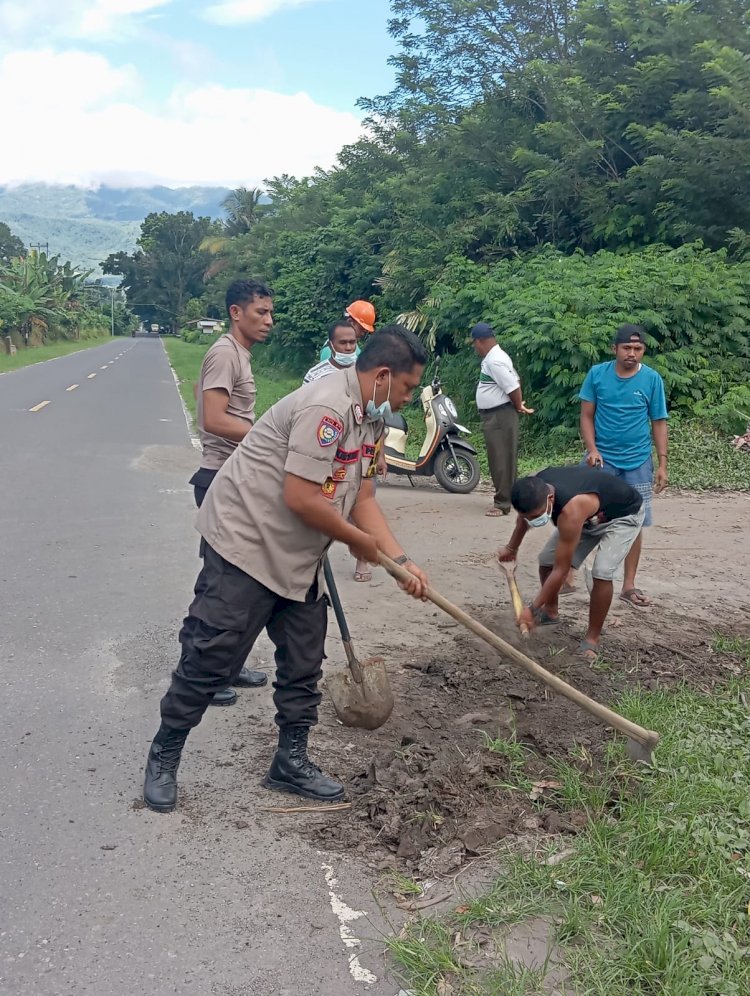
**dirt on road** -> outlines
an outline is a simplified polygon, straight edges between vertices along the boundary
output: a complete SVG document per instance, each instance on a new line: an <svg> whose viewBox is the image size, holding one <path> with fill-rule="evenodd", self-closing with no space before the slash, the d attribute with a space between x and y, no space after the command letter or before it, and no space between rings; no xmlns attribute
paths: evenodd
<svg viewBox="0 0 750 996"><path fill-rule="evenodd" d="M397 868L422 879L451 874L499 840L532 834L575 834L585 821L584 813L560 813L545 794L557 760L595 767L613 734L566 700L554 695L432 606L403 597L383 571L375 571L371 584L355 584L348 552L337 547L331 558L359 656L384 655L397 701L391 720L377 732L342 728L325 696L310 751L326 770L345 781L352 809L321 815L258 811L295 804L256 789L273 742L272 709L269 690L252 699L252 723L232 732L235 750L225 762L235 767L239 787L224 815L229 822L251 818L270 822L280 835L297 834L380 869ZM707 690L740 670L737 656L715 650L715 634L750 635L750 564L747 522L750 498L743 494L668 494L656 503L656 525L647 532L639 582L653 600L653 607L636 610L615 598L596 665L577 659L574 652L585 630L587 594L583 570L577 591L561 600L562 624L536 631L529 643L522 644L515 629L507 586L494 561L494 552L512 532L513 518L485 518L488 495L452 496L427 486L412 489L400 482L379 489L380 500L411 556L428 570L433 586L565 680L607 704L626 686L670 687L683 681ZM530 599L536 586L535 556L545 537L531 533L522 549L517 576L524 596ZM518 743L531 791L517 791L518 756L486 749L489 740ZM330 615L327 668L340 668L346 662ZM202 796L191 793L184 806L199 820ZM260 643L257 654L270 664L270 646ZM227 710L225 723L236 728L236 710Z"/></svg>

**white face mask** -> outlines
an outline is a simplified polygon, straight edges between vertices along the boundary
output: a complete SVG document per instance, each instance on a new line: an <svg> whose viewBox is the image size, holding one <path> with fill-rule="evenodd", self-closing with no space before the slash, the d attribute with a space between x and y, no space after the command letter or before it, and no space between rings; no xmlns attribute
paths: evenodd
<svg viewBox="0 0 750 996"><path fill-rule="evenodd" d="M531 520L527 519L527 525L533 528L543 527L550 522L552 515L552 505L553 497L551 494L548 498L547 510L539 516Z"/></svg>
<svg viewBox="0 0 750 996"><path fill-rule="evenodd" d="M355 363L357 356L356 351L351 353L345 353L337 352L329 342L331 350L331 359L340 366L347 367Z"/></svg>
<svg viewBox="0 0 750 996"><path fill-rule="evenodd" d="M387 399L381 405L377 406L373 403L377 388L376 384L373 390L373 398L367 402L366 408L366 412L369 421L376 421L388 417L391 413L391 407L389 399L392 381L392 377L389 370L389 383Z"/></svg>

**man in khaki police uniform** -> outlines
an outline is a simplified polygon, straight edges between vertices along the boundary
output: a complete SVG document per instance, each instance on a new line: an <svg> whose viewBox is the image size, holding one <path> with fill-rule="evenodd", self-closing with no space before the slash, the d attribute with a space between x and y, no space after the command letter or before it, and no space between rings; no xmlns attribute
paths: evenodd
<svg viewBox="0 0 750 996"><path fill-rule="evenodd" d="M218 472L199 513L198 528L205 541L204 563L180 637L182 653L170 687L161 702L161 725L149 752L143 796L150 808L163 812L174 810L177 800L176 772L187 735L200 721L215 691L230 682L264 626L276 647L275 718L280 729L278 748L263 784L315 800L335 801L343 797L343 785L323 773L307 756L308 729L317 723L318 691L328 615L322 589L322 560L333 539L347 544L354 555L375 564L379 549L407 567L414 577L402 587L413 597L422 597L427 576L408 559L392 534L375 498L374 477L385 415L408 402L422 375L427 356L419 338L396 324L385 328L369 341L354 366L300 388L269 409Z"/></svg>
<svg viewBox="0 0 750 996"><path fill-rule="evenodd" d="M230 285L224 297L231 330L218 339L205 354L196 391L198 423L202 448L201 466L191 478L196 504L200 508L210 485L221 467L249 432L255 420L256 389L250 361L253 346L266 340L273 325L273 308L272 293L266 285L254 280L237 280ZM243 666L234 680L239 687L261 687L267 683L267 674ZM216 691L210 704L216 706L232 705L238 697L231 686Z"/></svg>

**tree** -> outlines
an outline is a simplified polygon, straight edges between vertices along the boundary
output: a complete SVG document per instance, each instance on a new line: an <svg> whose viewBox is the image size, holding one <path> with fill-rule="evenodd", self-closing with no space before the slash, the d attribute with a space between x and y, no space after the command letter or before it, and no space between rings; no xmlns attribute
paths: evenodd
<svg viewBox="0 0 750 996"><path fill-rule="evenodd" d="M203 247L206 239L220 231L219 224L206 217L195 218L191 212L180 212L173 214L162 212L149 214L142 224L137 250L131 254L121 253L111 254L102 264L103 273L121 275L123 288L126 292L129 308L144 321L167 325L174 330L178 329L188 302L200 296L204 289L203 278L211 256Z"/></svg>
<svg viewBox="0 0 750 996"><path fill-rule="evenodd" d="M79 270L68 262L61 264L57 256L51 257L33 252L23 258L15 257L6 263L0 262L0 318L6 332L15 331L22 335L27 346L35 330L43 340L49 333L66 339L77 330L79 317L85 306L83 295L84 283L88 273Z"/></svg>
<svg viewBox="0 0 750 996"><path fill-rule="evenodd" d="M265 192L259 188L248 188L241 186L231 191L222 202L222 207L228 216L224 224L224 229L229 236L245 234L259 219L263 215L264 207L260 202Z"/></svg>
<svg viewBox="0 0 750 996"><path fill-rule="evenodd" d="M22 257L27 253L23 242L14 234L6 223L0 222L0 262L8 262L15 257Z"/></svg>

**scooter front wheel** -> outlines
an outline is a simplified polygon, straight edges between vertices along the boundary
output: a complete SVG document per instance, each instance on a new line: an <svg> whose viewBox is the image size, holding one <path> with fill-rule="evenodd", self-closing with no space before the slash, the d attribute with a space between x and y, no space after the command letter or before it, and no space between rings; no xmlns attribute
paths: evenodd
<svg viewBox="0 0 750 996"><path fill-rule="evenodd" d="M450 450L446 448L440 451L435 458L433 469L434 475L441 486L446 490L453 493L467 494L474 490L480 480L480 469L476 458L473 454L461 449Z"/></svg>

